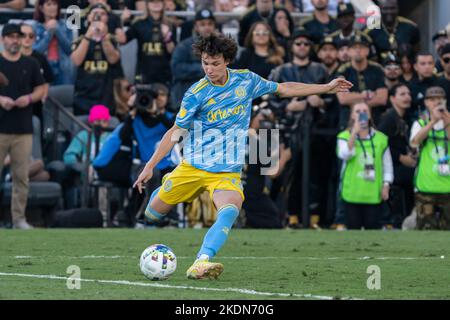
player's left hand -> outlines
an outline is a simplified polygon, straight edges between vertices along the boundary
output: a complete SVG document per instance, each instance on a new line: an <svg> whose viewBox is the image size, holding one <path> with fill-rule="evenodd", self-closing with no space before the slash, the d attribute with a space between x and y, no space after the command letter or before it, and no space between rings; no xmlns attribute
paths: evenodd
<svg viewBox="0 0 450 320"><path fill-rule="evenodd" d="M329 88L328 93L335 94L335 93L344 92L349 92L349 91L353 86L353 84L343 78L338 78L333 80L329 83L327 85Z"/></svg>

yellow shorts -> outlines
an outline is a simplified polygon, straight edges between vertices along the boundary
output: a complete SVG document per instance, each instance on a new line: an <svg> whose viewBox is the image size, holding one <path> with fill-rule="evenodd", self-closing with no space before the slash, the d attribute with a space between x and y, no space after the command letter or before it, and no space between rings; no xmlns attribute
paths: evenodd
<svg viewBox="0 0 450 320"><path fill-rule="evenodd" d="M179 165L169 174L167 176L158 193L158 197L164 202L168 204L173 205L184 202L191 202L206 189L208 191L211 199L211 201L215 190L226 190L239 192L243 199L245 199L243 192L240 176L240 173L231 173L227 172L221 173L213 173L198 169L194 167L185 161L184 161Z"/></svg>

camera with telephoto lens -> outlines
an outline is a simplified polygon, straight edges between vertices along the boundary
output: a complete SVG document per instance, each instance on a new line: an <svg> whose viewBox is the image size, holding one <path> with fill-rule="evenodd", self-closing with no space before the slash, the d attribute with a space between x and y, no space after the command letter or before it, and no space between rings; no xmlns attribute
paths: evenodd
<svg viewBox="0 0 450 320"><path fill-rule="evenodd" d="M152 113L156 112L156 106L154 103L154 99L156 99L158 95L158 92L156 92L151 84L136 84L135 86L136 94L136 98L134 106L138 112L148 112Z"/></svg>

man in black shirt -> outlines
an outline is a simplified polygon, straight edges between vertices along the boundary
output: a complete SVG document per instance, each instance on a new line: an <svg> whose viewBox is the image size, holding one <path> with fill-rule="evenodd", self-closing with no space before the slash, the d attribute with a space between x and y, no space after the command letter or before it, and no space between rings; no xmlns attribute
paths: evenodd
<svg viewBox="0 0 450 320"><path fill-rule="evenodd" d="M418 119L420 113L425 110L424 101L425 93L428 88L435 86L437 86L437 77L434 73L435 67L435 60L432 54L428 52L421 52L416 56L414 66L417 76L413 78L410 82L409 87L411 91L412 101L412 108L409 109L407 113L407 121L410 126L414 121Z"/></svg>
<svg viewBox="0 0 450 320"><path fill-rule="evenodd" d="M117 70L117 65L120 64L120 53L114 40L107 27L108 16L107 8L102 3L91 7L88 17L89 27L85 35L74 41L71 58L73 62L77 67L77 75L75 83L74 102L74 113L79 115L84 114L88 114L91 107L96 104L102 104L106 106L110 109L111 114L115 114L114 109L113 81L116 76Z"/></svg>
<svg viewBox="0 0 450 320"><path fill-rule="evenodd" d="M311 61L310 56L312 48L311 36L306 29L297 29L292 36L293 41L291 49L293 60L274 69L268 79L277 82L295 82L324 84L328 82L328 74L326 69L322 64ZM315 191L311 193L310 205L313 209L313 215L323 215L325 211L327 179L329 172L328 162L332 157L323 156L334 152L322 137L316 136L312 138L310 153L311 163L315 164L311 173L311 188ZM315 127L321 127L327 123L327 105L323 97L317 95L301 98L285 99L272 95L270 99L271 106L275 109L278 116L284 119L306 119L305 114L311 115ZM301 202L299 197L301 193L302 171L302 153L298 145L291 141L285 142L295 144L291 146L293 157L292 165L294 169L292 176L292 185L289 192L289 225L296 226L300 223L298 218L301 214ZM298 121L290 124L289 131L296 131L291 134L296 134L300 130Z"/></svg>
<svg viewBox="0 0 450 320"><path fill-rule="evenodd" d="M397 0L379 0L379 4L381 12L381 28L366 29L365 31L372 39L376 49L380 61L385 58L390 51L397 56L400 48L407 48L412 49L416 52L418 51L420 43L420 33L417 24L403 17L398 16L398 5Z"/></svg>
<svg viewBox="0 0 450 320"><path fill-rule="evenodd" d="M440 58L441 66L442 64L444 70L442 74L438 79L438 80L437 84L444 89L446 93L447 103L447 108L450 112L450 43L448 43L441 49L440 54Z"/></svg>
<svg viewBox="0 0 450 320"><path fill-rule="evenodd" d="M320 43L323 38L324 37L338 30L339 28L337 21L329 15L328 10L328 0L311 0L312 3L315 9L312 16L307 18L300 23L300 27L304 28L310 32L312 40L316 45Z"/></svg>
<svg viewBox="0 0 450 320"><path fill-rule="evenodd" d="M23 35L18 24L6 24L2 31L2 41L5 49L0 55L0 73L4 74L9 83L5 86L0 86L0 171L1 173L5 157L9 154L12 174L13 186L11 208L13 227L23 229L30 229L31 227L25 220L25 211L28 195L28 178L29 164L32 147L32 134L33 130L32 121L32 104L42 100L44 93L44 82L38 64L35 59L21 55L20 49Z"/></svg>
<svg viewBox="0 0 450 320"><path fill-rule="evenodd" d="M400 66L400 62L397 57L392 54L389 54L387 58L383 60L383 65L385 76L385 82L386 86L389 90L394 86L400 83L400 79L402 75L402 71Z"/></svg>
<svg viewBox="0 0 450 320"><path fill-rule="evenodd" d="M378 126L379 130L388 136L389 148L391 152L394 168L394 181L393 185L398 186L402 188L405 196L406 214L408 216L414 205L414 189L413 182L415 167L417 164L417 156L409 147L409 131L408 126L405 120L406 111L411 107L411 97L409 88L404 84L395 84L389 91L389 99L392 106L382 117ZM394 217L396 226L398 227L404 217L396 215ZM393 210L396 214L401 210Z"/></svg>
<svg viewBox="0 0 450 320"><path fill-rule="evenodd" d="M268 22L274 13L274 7L273 0L256 0L256 4L249 9L240 20L238 39L239 46L244 46L244 42L248 32L253 24L256 22L263 21Z"/></svg>
<svg viewBox="0 0 450 320"><path fill-rule="evenodd" d="M379 64L368 60L370 49L370 44L366 38L357 35L352 40L349 53L352 61L343 65L338 69L338 74L354 84L349 92L337 94L337 97L341 106L340 115L340 128L343 129L347 127L350 112L349 107L353 104L360 101L365 101L372 110L372 117L376 125L387 103L387 96L388 92L384 82L384 72L382 68Z"/></svg>

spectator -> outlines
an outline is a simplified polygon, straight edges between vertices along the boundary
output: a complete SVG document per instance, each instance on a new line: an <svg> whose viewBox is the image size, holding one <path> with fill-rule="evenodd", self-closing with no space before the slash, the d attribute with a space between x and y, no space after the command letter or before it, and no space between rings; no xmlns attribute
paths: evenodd
<svg viewBox="0 0 450 320"><path fill-rule="evenodd" d="M415 58L411 50L403 51L401 49L399 56L400 65L402 70L402 75L400 79L401 82L409 85L411 81L416 75L414 69L414 62Z"/></svg>
<svg viewBox="0 0 450 320"><path fill-rule="evenodd" d="M437 84L444 89L446 93L447 104L447 108L450 112L450 43L447 43L441 50L440 58L440 62L443 67L444 70L442 75L438 78Z"/></svg>
<svg viewBox="0 0 450 320"><path fill-rule="evenodd" d="M450 133L450 114L445 106L445 91L439 87L431 87L426 90L425 97L425 104L427 111L426 116L414 122L411 132L410 145L414 148L419 148L419 160L415 178L416 198L417 224L417 229L422 230L430 230L437 229L450 230L450 158L449 153L450 145L449 141Z"/></svg>
<svg viewBox="0 0 450 320"><path fill-rule="evenodd" d="M274 69L270 76L270 80L281 83L290 81L308 83L326 83L328 79L327 70L321 64L311 61L310 56L312 48L311 36L307 30L303 29L299 29L294 32L293 37L292 48L293 60ZM326 104L322 97L315 95L304 98L282 99L275 96L271 96L271 104L283 122L290 123L290 119L295 118L302 114L308 107L312 108L314 122L321 123L326 112ZM311 193L311 205L314 209L314 214L319 215L323 213L323 207L319 204L324 204L323 197L325 193L326 184L324 176L326 176L328 171L323 169L329 167L319 164L330 160L319 153L327 151L323 141L318 142L316 140L311 142L311 163L315 163L315 171L311 173L311 187L316 191ZM299 146L292 146L292 153L293 157L292 164L294 172L291 177L292 183L289 194L289 225L294 228L299 227L299 218L301 210L301 205L298 194L301 194L301 181L302 166L301 155ZM293 122L287 130L291 130L297 125ZM285 145L289 145L292 141L287 141Z"/></svg>
<svg viewBox="0 0 450 320"><path fill-rule="evenodd" d="M10 157L13 185L11 208L13 227L21 229L30 229L31 227L26 221L25 215L28 193L28 183L29 161L31 156L33 127L32 122L32 104L42 100L45 91L43 78L36 60L21 54L21 44L23 35L18 24L5 24L2 30L2 40L4 49L0 57L0 73L4 74L8 84L0 88L0 166L3 166L4 160L8 153Z"/></svg>
<svg viewBox="0 0 450 320"><path fill-rule="evenodd" d="M245 198L246 200L242 206L245 211L246 223L246 227L255 228L282 228L280 211L276 204L269 196L268 191L269 179L279 176L290 159L290 149L281 144L279 150L272 149L270 153L280 152L279 157L278 170L270 175L263 174L262 170L264 167L259 161L256 163L248 163L244 166L242 179ZM252 110L249 133L249 141L246 158L250 160L250 154L259 152L256 149L262 144L258 144L260 140L259 129L267 130L275 128L274 117L273 113L267 108L262 108L256 105Z"/></svg>
<svg viewBox="0 0 450 320"><path fill-rule="evenodd" d="M338 30L339 28L337 21L329 15L328 10L329 0L311 0L311 2L314 7L314 11L312 17L306 18L300 23L300 27L302 27L311 33L311 38L314 44L319 44L324 37Z"/></svg>
<svg viewBox="0 0 450 320"><path fill-rule="evenodd" d="M284 58L285 62L290 61L289 50L291 37L293 33L295 25L293 20L289 12L286 8L276 8L274 14L269 20L269 25L270 25L278 43L278 44L282 46L285 51L285 56Z"/></svg>
<svg viewBox="0 0 450 320"><path fill-rule="evenodd" d="M342 65L347 63L350 62L350 58L349 51L350 41L346 40L342 40L337 43L338 53L338 59L340 64Z"/></svg>
<svg viewBox="0 0 450 320"><path fill-rule="evenodd" d="M77 133L64 153L63 157L64 165L60 174L63 177L61 183L65 192L65 200L66 208L75 208L79 206L79 200L81 181L84 171L84 166L86 161L92 161L106 140L110 133L103 130L109 127L110 116L109 109L102 105L94 105L90 110L88 120L89 125L92 129L91 138L90 154L88 156L87 149L90 134L85 129ZM93 180L91 168L88 180Z"/></svg>
<svg viewBox="0 0 450 320"><path fill-rule="evenodd" d="M340 128L345 127L345 123L348 123L349 117L349 107L355 103L361 101L366 101L371 109L371 113L375 125L378 123L379 117L382 113L387 103L387 89L384 83L384 73L382 67L378 64L368 60L370 45L366 37L355 36L352 41L350 47L350 52L351 62L343 65L338 71L339 75L344 77L354 84L350 92L346 93L339 93L337 97L342 107L340 114Z"/></svg>
<svg viewBox="0 0 450 320"><path fill-rule="evenodd" d="M382 117L379 124L378 129L388 137L389 148L392 155L394 170L394 181L392 185L399 186L404 194L406 208L404 208L408 216L410 214L414 203L414 188L413 184L414 174L414 169L417 164L417 155L416 150L409 147L409 127L405 120L406 112L411 106L412 99L409 88L405 84L399 83L390 88L389 93L389 101L392 106ZM398 219L394 225L399 226L402 220Z"/></svg>
<svg viewBox="0 0 450 320"><path fill-rule="evenodd" d="M179 110L178 109L184 94L189 87L204 76L204 74L200 59L193 54L192 47L199 37L207 37L213 33L216 29L214 16L211 10L204 9L197 12L195 17L194 30L193 36L180 42L175 49L172 56L171 64L173 79L173 85L171 93L173 111Z"/></svg>
<svg viewBox="0 0 450 320"><path fill-rule="evenodd" d="M108 14L108 29L110 33L115 35L118 38L123 38L124 34L122 27L122 23L121 18L112 12L111 5L105 0L88 0L89 5L83 12L81 19L81 28L79 32L79 36L85 34L90 23L87 20L87 16L89 12L91 7L99 3L103 4L107 8Z"/></svg>
<svg viewBox="0 0 450 320"><path fill-rule="evenodd" d="M407 48L411 49L415 52L419 51L420 41L420 32L417 25L413 22L403 17L398 16L398 4L397 0L379 0L379 4L381 12L381 21L382 27L380 28L367 29L365 32L371 37L375 46L380 61L386 58L389 52L398 55L399 51Z"/></svg>
<svg viewBox="0 0 450 320"><path fill-rule="evenodd" d="M431 53L427 52L421 52L416 56L414 66L414 70L416 71L417 77L412 79L409 85L413 101L413 108L410 109L408 115L408 123L412 124L413 121L418 119L419 115L424 109L424 99L426 90L429 88L437 85L437 77L434 73L435 67L435 62L434 58Z"/></svg>
<svg viewBox="0 0 450 320"><path fill-rule="evenodd" d="M366 34L355 28L355 9L351 3L340 3L337 8L337 22L339 26L338 30L330 34L334 42L339 46L341 41L351 41L354 36L358 35L362 37L367 37L368 42L372 43L372 39ZM375 54L375 48L372 44L370 57Z"/></svg>
<svg viewBox="0 0 450 320"><path fill-rule="evenodd" d="M102 131L108 127L111 118L109 110L105 105L93 105L89 112L88 123L92 127L91 140L91 149L89 159L92 161L95 157L96 148L100 149L110 133ZM87 155L88 138L89 134L86 130L82 130L73 138L70 144L64 153L63 159L65 164L71 166L78 164L79 165L86 161ZM95 130L99 130L99 145L97 145Z"/></svg>
<svg viewBox="0 0 450 320"><path fill-rule="evenodd" d="M120 53L114 40L108 30L107 24L108 18L108 13L107 8L100 3L91 7L87 18L89 22L89 27L85 35L78 38L74 43L71 57L73 62L78 67L75 84L74 103L74 113L78 115L84 114L88 114L92 105L98 104L102 104L107 106L112 114L115 114L114 110L113 82L115 75L114 65L120 64Z"/></svg>
<svg viewBox="0 0 450 320"><path fill-rule="evenodd" d="M161 0L147 0L146 15L135 20L127 31L124 37L118 40L121 44L129 42L134 39L137 39L138 47L138 51L136 75L141 77L142 83L152 83L159 82L169 86L172 77L171 73L170 62L171 54L175 48L174 35L167 24L164 23L164 2Z"/></svg>
<svg viewBox="0 0 450 320"><path fill-rule="evenodd" d="M388 89L389 90L396 85L400 83L402 72L399 61L398 61L397 57L391 54L389 54L385 60L384 58L383 64L385 79L385 84Z"/></svg>
<svg viewBox="0 0 450 320"><path fill-rule="evenodd" d="M344 161L342 173L340 190L345 206L347 225L347 229L379 229L381 221L381 202L389 199L389 190L393 180L392 160L388 144L388 138L382 133L374 129L368 104L364 102L352 104L349 127L338 135L338 157Z"/></svg>
<svg viewBox="0 0 450 320"><path fill-rule="evenodd" d="M321 42L318 47L318 57L321 63L327 68L328 76L332 79L336 77L338 68L339 68L338 51L337 47L336 42L334 42L331 36L326 36Z"/></svg>
<svg viewBox="0 0 450 320"><path fill-rule="evenodd" d="M132 86L127 79L123 78L119 78L114 80L114 96L116 111L115 115L122 123L128 115L129 111L129 107L128 102L132 95Z"/></svg>
<svg viewBox="0 0 450 320"><path fill-rule="evenodd" d="M241 53L236 62L236 69L248 69L254 72L263 78L267 78L272 70L276 67L284 63L284 49L278 44L274 35L269 25L264 22L256 22L250 29L245 40L245 48Z"/></svg>
<svg viewBox="0 0 450 320"><path fill-rule="evenodd" d="M310 0L295 0L296 6L296 7L300 7L302 8L301 12L307 13L311 13L314 11L314 7L312 1ZM340 3L345 2L343 3L348 3L351 1L347 0L331 0L329 1L328 2L328 11L332 12L336 12ZM301 6L300 4L301 1Z"/></svg>
<svg viewBox="0 0 450 320"><path fill-rule="evenodd" d="M36 33L36 40L33 49L45 55L51 66L54 76L54 80L50 85L74 84L74 68L70 59L71 49L71 45L73 38L72 31L68 29L64 20L60 19L60 7L59 0L38 0L35 7L34 18L37 22L35 27Z"/></svg>
<svg viewBox="0 0 450 320"><path fill-rule="evenodd" d="M447 33L446 29L438 31L435 35L434 34L432 39L436 53L440 56L441 54L441 50L444 46L450 42L450 39ZM438 60L436 64L436 68L438 73L444 72L443 71L443 67L440 60Z"/></svg>
<svg viewBox="0 0 450 320"><path fill-rule="evenodd" d="M26 6L26 0L0 0L0 9L6 9L23 10ZM6 24L11 19L15 19L16 15L15 14L7 13L1 13L0 18L0 25Z"/></svg>
<svg viewBox="0 0 450 320"><path fill-rule="evenodd" d="M263 21L268 22L274 14L274 7L273 0L256 0L255 6L251 6L241 19L240 21L238 38L238 42L240 46L244 46L245 39L247 34L251 27L255 22Z"/></svg>
<svg viewBox="0 0 450 320"><path fill-rule="evenodd" d="M30 56L34 58L38 61L41 72L45 82L44 88L45 88L44 96L43 101L48 95L49 84L53 82L54 76L52 70L46 57L32 48L35 41L36 37L33 26L28 24L21 24L21 30L24 36L23 37L21 51L22 55L26 56ZM39 119L41 123L43 123L42 106L43 108L42 101L39 101L33 105L33 115L36 115Z"/></svg>

